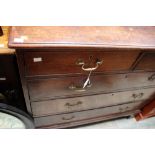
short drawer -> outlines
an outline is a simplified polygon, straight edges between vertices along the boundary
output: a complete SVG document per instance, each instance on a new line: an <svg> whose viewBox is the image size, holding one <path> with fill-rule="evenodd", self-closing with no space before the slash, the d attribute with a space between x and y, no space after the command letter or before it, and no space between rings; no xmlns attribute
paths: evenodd
<svg viewBox="0 0 155 155"><path fill-rule="evenodd" d="M106 94L97 95L81 97L72 98L64 99L59 99L46 101L38 102L33 102L31 103L33 115L34 117L41 116L52 115L56 114L72 112L77 111L85 110L103 107L116 105L130 102L134 102L137 101L150 99L154 94L155 92L155 88L152 88L150 89L137 90L131 91L121 92Z"/></svg>
<svg viewBox="0 0 155 155"><path fill-rule="evenodd" d="M88 68L94 68L95 73L96 72L111 71L119 71L126 70L130 69L130 68L136 59L139 53L139 51L125 51L121 50L113 51L98 50L92 51L93 50L86 51L88 50L82 50L78 51L74 49L75 50L71 50L67 49L69 50L59 50L53 51L55 50L33 51L25 51L24 55L25 59L26 71L26 76L46 75L55 74L63 74L86 73Z"/></svg>
<svg viewBox="0 0 155 155"><path fill-rule="evenodd" d="M77 121L86 120L88 119L101 117L119 113L127 112L128 111L137 110L142 103L140 102L134 102L136 103L125 104L117 106L108 107L104 108L90 110L86 111L70 113L66 114L56 115L44 117L38 117L34 118L35 126L37 127L54 125L63 123L67 123Z"/></svg>
<svg viewBox="0 0 155 155"><path fill-rule="evenodd" d="M137 64L135 68L135 70L147 70L154 71L155 69L155 52L147 52L143 53L143 54L141 58Z"/></svg>
<svg viewBox="0 0 155 155"><path fill-rule="evenodd" d="M124 90L134 88L143 87L154 86L155 84L155 72L149 72L147 73L132 73L124 74L104 75L94 75L90 77L91 83L91 85L83 89L83 85L86 79L86 76L67 77L61 78L56 78L29 80L28 82L28 86L30 93L30 100L32 101L36 101L52 99L62 97L66 97L73 96L93 94L100 93L107 93L116 91L120 90Z"/></svg>

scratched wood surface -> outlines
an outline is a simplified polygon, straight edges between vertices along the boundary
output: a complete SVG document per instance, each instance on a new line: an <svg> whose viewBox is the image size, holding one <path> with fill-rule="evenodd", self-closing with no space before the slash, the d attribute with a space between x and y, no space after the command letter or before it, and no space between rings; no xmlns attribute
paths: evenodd
<svg viewBox="0 0 155 155"><path fill-rule="evenodd" d="M129 48L151 48L155 49L155 27L145 26L146 27L138 26L102 26L43 26L45 27L37 26L26 26L28 27L20 26L15 26L17 27L12 27L10 32L9 45L11 47L20 48L24 47L28 48L39 47L106 47Z"/></svg>

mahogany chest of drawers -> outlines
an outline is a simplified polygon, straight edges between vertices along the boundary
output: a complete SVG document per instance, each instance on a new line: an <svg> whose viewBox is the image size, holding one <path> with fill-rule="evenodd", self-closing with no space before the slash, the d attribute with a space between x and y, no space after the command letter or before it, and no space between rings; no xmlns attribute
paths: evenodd
<svg viewBox="0 0 155 155"><path fill-rule="evenodd" d="M86 124L124 116L134 115L140 112L140 109L150 101L154 97L155 89L155 27L12 27L10 32L9 45L10 48L15 48L16 52L23 90L27 107L29 114L33 116L36 128L63 128Z"/></svg>

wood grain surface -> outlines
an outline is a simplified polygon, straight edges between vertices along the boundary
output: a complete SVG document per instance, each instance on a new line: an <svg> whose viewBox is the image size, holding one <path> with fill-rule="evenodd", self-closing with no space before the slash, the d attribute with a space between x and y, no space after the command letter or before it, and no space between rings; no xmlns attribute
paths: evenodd
<svg viewBox="0 0 155 155"><path fill-rule="evenodd" d="M84 68L95 67L98 60L103 62L102 64L98 66L98 68L94 71L92 72L118 71L122 71L129 70L137 57L138 57L140 51L136 50L131 51L127 50L117 50L93 50L95 51L89 50L76 50L72 49L70 50L54 50L56 51L50 50L42 50L38 51L34 50L28 50L24 52L25 61L27 76L43 75L58 74L62 74L81 73L83 74L87 72L83 70L81 66L81 65L76 64L80 61L82 61L85 63ZM38 62L34 62L34 60L38 58L42 60Z"/></svg>
<svg viewBox="0 0 155 155"><path fill-rule="evenodd" d="M33 26L25 27L21 26L11 27L11 29L9 41L9 47L21 48L26 47L26 48L39 47L105 47L134 48L155 48L155 27L141 27L143 26L138 27L116 26L65 26L43 26L45 27Z"/></svg>

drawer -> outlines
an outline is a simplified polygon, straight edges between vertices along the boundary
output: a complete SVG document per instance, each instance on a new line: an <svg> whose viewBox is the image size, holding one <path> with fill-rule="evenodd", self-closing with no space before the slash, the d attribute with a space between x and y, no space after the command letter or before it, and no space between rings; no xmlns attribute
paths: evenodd
<svg viewBox="0 0 155 155"><path fill-rule="evenodd" d="M95 52L91 50L87 51L88 50L81 50L79 51L75 50L71 50L67 49L69 50L59 50L53 51L55 50L35 51L25 51L24 55L25 59L26 71L26 76L44 75L57 74L71 74L78 73L82 74L87 72L88 69L93 68L95 72L112 71L119 71L126 70L130 69L130 68L136 59L139 53L139 51L127 51L119 50L115 51L95 50Z"/></svg>
<svg viewBox="0 0 155 155"><path fill-rule="evenodd" d="M31 104L33 115L34 117L38 116L55 115L53 114L67 113L75 111L78 111L91 109L103 107L116 105L125 103L138 101L141 100L145 100L149 99L153 96L155 92L155 88L152 88L150 89L137 90L131 91L121 92L106 94L97 95L81 97L72 98L64 99L59 99L46 101L38 102L32 102Z"/></svg>
<svg viewBox="0 0 155 155"><path fill-rule="evenodd" d="M109 107L97 109L85 111L79 112L70 113L66 114L56 115L44 117L38 117L34 118L35 125L36 127L47 126L59 124L63 123L67 123L77 121L86 120L88 119L101 117L110 115L114 114L121 113L133 110L137 110L141 104L141 102L134 102L136 103L124 104L122 105Z"/></svg>
<svg viewBox="0 0 155 155"><path fill-rule="evenodd" d="M28 82L28 86L30 94L30 97L31 101L35 101L52 99L62 97L85 95L91 94L102 93L114 92L114 91L130 89L142 87L146 87L155 85L155 72L149 72L147 73L132 73L124 74L104 75L94 75L90 77L91 82L91 86L84 88L86 89L82 89L83 84L86 79L86 76L67 77L61 78L38 79L34 80L29 80Z"/></svg>
<svg viewBox="0 0 155 155"><path fill-rule="evenodd" d="M141 58L137 64L135 68L137 70L149 70L151 71L155 70L155 52L146 52L145 54L144 52Z"/></svg>

